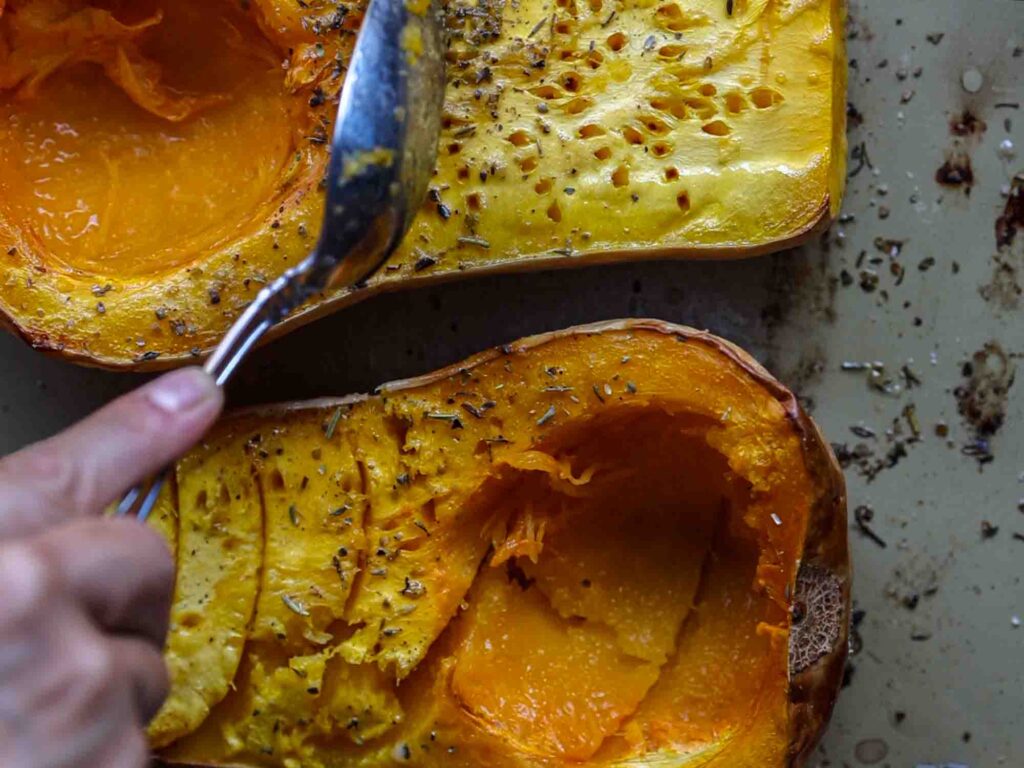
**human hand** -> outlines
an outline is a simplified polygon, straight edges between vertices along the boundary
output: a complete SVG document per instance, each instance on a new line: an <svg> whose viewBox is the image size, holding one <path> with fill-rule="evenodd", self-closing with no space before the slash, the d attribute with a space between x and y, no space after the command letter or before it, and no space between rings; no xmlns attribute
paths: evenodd
<svg viewBox="0 0 1024 768"><path fill-rule="evenodd" d="M172 592L174 566L161 536L136 520L102 518L102 511L133 483L160 469L199 440L221 410L222 394L210 378L196 368L167 375L117 400L61 434L0 460L0 766L7 768L140 768L148 763L144 726L163 702L168 686L162 654Z"/></svg>

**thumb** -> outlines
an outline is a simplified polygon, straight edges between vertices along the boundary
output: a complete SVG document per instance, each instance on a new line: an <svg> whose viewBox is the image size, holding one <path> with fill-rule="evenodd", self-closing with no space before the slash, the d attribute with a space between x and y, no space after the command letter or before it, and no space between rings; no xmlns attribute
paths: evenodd
<svg viewBox="0 0 1024 768"><path fill-rule="evenodd" d="M0 538L25 535L77 516L98 514L132 485L174 460L198 441L220 413L224 395L211 378L199 368L187 368L163 376L118 399L61 433L0 460Z"/></svg>

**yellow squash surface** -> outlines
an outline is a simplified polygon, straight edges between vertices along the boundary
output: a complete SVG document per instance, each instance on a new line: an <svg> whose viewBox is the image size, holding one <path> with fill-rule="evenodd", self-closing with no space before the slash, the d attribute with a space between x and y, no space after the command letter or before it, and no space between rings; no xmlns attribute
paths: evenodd
<svg viewBox="0 0 1024 768"><path fill-rule="evenodd" d="M281 767L650 765L773 768L803 765L827 721L842 674L850 614L844 483L829 449L793 397L743 352L710 335L655 321L622 321L526 339L423 378L384 386L376 396L263 408L229 417L181 464L162 508L179 527L160 525L177 545L178 577L167 656L173 679L172 695L149 729L160 759L169 763Z"/></svg>
<svg viewBox="0 0 1024 768"><path fill-rule="evenodd" d="M207 352L261 287L309 252L320 226L326 138L361 14L361 3L281 0L5 0L0 12L0 319L35 346L98 366L142 368L167 367ZM379 291L485 272L657 257L724 258L754 254L791 245L826 223L838 209L844 176L845 71L842 0L452 0L447 5L453 39L439 163L428 198L404 243L384 269L361 290L332 290L292 317L281 331Z"/></svg>

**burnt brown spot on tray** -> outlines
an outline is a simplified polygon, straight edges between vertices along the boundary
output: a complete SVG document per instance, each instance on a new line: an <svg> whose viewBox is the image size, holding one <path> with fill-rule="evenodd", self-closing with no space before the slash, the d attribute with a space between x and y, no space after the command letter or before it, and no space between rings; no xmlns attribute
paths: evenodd
<svg viewBox="0 0 1024 768"><path fill-rule="evenodd" d="M995 235L997 248L1008 248L1012 245L1019 229L1024 229L1024 174L1017 174L1014 178L1002 214L995 220Z"/></svg>
<svg viewBox="0 0 1024 768"><path fill-rule="evenodd" d="M955 136L961 137L976 136L981 136L987 129L987 123L975 116L970 110L966 110L961 113L954 115L950 121L950 133Z"/></svg>
<svg viewBox="0 0 1024 768"><path fill-rule="evenodd" d="M990 341L974 353L970 361L964 364L963 373L968 381L955 390L959 412L979 435L988 436L995 434L1004 422L1008 392L1015 379L1015 366L997 341Z"/></svg>
<svg viewBox="0 0 1024 768"><path fill-rule="evenodd" d="M969 194L974 182L974 175L970 156L960 151L952 151L946 161L936 170L935 179L940 185L952 188L963 189L965 193Z"/></svg>
<svg viewBox="0 0 1024 768"><path fill-rule="evenodd" d="M1019 284L1017 269L1012 262L997 255L994 259L992 276L989 282L981 286L979 291L983 299L1001 310L1012 310L1017 308L1021 296L1024 292L1024 288Z"/></svg>
<svg viewBox="0 0 1024 768"><path fill-rule="evenodd" d="M972 355L971 359L963 364L962 373L966 381L954 391L958 406L958 411L973 433L973 441L963 448L964 453L975 457L982 465L992 460L989 438L995 434L1004 423L1007 409L1008 393L1014 382L1016 369L1015 364L997 341L990 341Z"/></svg>
<svg viewBox="0 0 1024 768"><path fill-rule="evenodd" d="M968 108L951 116L949 123L949 133L954 137L952 148L947 151L945 162L935 172L935 181L943 186L962 190L969 195L975 179L971 158L965 145L978 143L987 130L987 123L978 117Z"/></svg>
<svg viewBox="0 0 1024 768"><path fill-rule="evenodd" d="M895 567L884 589L884 594L897 605L909 611L915 611L922 602L928 600L938 593L941 581L952 560L952 552L942 557L929 555L925 553L915 553Z"/></svg>
<svg viewBox="0 0 1024 768"><path fill-rule="evenodd" d="M1024 293L1019 274L1023 253L1020 248L1014 248L1018 231L1024 228L1024 174L1018 173L1013 179L1008 191L1003 209L995 221L994 231L997 250L993 257L992 275L988 283L981 286L979 291L983 299L998 310L1007 311L1014 310L1019 306L1020 298Z"/></svg>

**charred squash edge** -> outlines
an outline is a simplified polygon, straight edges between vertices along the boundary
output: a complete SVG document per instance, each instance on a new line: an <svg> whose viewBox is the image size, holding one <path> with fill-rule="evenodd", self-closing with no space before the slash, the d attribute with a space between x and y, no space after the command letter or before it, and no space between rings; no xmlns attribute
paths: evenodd
<svg viewBox="0 0 1024 768"><path fill-rule="evenodd" d="M611 264L674 260L685 261L736 261L786 250L803 244L830 226L837 212L832 210L831 195L825 195L813 220L789 236L751 246L741 244L699 247L671 246L652 248L620 248L579 252L569 256L551 253L510 257L507 261L469 267L465 270L431 274L413 274L385 280L373 280L364 287L354 287L327 299L313 297L306 305L270 329L257 346L262 346L316 320L375 296L494 275L567 269ZM53 336L26 327L7 311L0 307L0 324L33 348L54 357L105 370L146 373L162 371L201 362L213 352L213 347L202 348L198 356L187 352L164 354L151 361L98 355L80 347L73 337Z"/></svg>
<svg viewBox="0 0 1024 768"><path fill-rule="evenodd" d="M843 677L849 641L851 571L847 536L845 479L831 449L817 426L803 410L796 397L749 354L734 344L708 332L655 319L625 319L600 322L527 337L510 344L490 349L428 374L382 384L374 393L253 407L235 411L230 417L283 415L293 411L353 404L369 400L376 396L429 385L507 355L525 352L561 338L593 335L616 331L652 331L675 337L681 341L701 343L724 355L766 389L782 406L791 424L801 438L804 456L814 481L820 484L822 492L809 518L799 569L816 568L837 580L842 607L836 639L831 649L804 670L789 676L789 729L787 760L783 768L797 768L804 765L817 745L829 721ZM156 764L207 768L207 764L167 762L156 757ZM215 764L220 768L251 768L243 764Z"/></svg>

